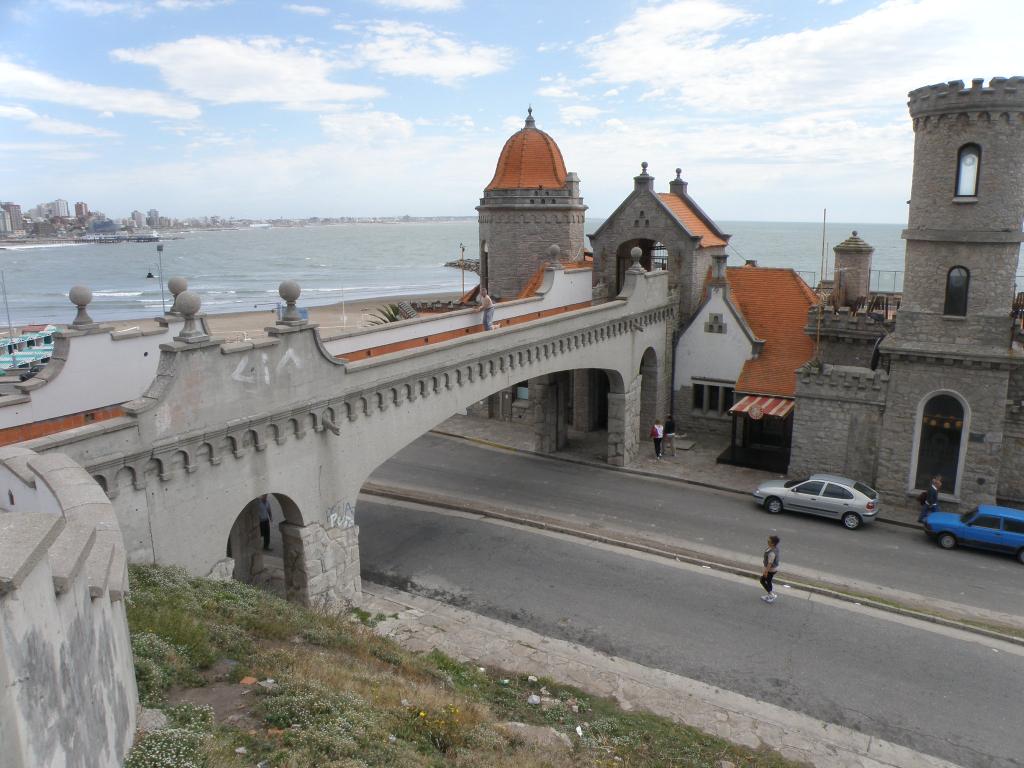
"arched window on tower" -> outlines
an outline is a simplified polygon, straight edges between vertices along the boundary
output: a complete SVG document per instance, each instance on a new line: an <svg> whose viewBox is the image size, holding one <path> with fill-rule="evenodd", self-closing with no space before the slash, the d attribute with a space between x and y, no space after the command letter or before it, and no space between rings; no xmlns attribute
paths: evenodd
<svg viewBox="0 0 1024 768"><path fill-rule="evenodd" d="M958 160L955 196L960 197L972 197L977 196L980 168L981 149L979 145L973 143L962 146L958 153Z"/></svg>
<svg viewBox="0 0 1024 768"><path fill-rule="evenodd" d="M961 266L955 266L948 271L947 278L944 308L943 314L949 316L966 316L967 310L968 291L970 276L969 271Z"/></svg>
<svg viewBox="0 0 1024 768"><path fill-rule="evenodd" d="M958 398L950 394L936 394L924 404L919 432L917 465L915 476L915 489L925 489L929 487L931 478L937 475L942 477L945 492L956 493L955 485L957 481L965 419L964 406Z"/></svg>

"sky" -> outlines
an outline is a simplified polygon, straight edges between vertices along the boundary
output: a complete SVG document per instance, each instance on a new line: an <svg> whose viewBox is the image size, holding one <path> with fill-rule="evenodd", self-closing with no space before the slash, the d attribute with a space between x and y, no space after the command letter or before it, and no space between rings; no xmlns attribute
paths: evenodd
<svg viewBox="0 0 1024 768"><path fill-rule="evenodd" d="M826 207L830 221L903 223L910 189L913 135L906 109L907 91L940 81L1022 75L1019 0L643 0L518 0L374 0L275 2L232 0L0 0L0 198L28 207L58 198L83 202L116 218L156 207L165 216L305 217L309 216L472 215L507 137L522 127L527 108L561 148L568 170L577 172L590 217L606 217L632 189L632 178L646 160L661 192L680 166L694 200L718 220L818 221Z"/></svg>

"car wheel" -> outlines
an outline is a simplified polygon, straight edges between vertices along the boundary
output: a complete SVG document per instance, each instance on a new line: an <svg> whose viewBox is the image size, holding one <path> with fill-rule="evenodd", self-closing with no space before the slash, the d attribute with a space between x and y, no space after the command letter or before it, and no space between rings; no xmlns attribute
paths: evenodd
<svg viewBox="0 0 1024 768"><path fill-rule="evenodd" d="M764 503L764 507L767 512L771 514L777 514L783 511L783 505L780 499L776 497L769 497Z"/></svg>
<svg viewBox="0 0 1024 768"><path fill-rule="evenodd" d="M860 516L852 512L848 512L843 515L841 520L844 527L850 530L858 529L862 522Z"/></svg>
<svg viewBox="0 0 1024 768"><path fill-rule="evenodd" d="M943 533L939 535L937 540L940 547L949 550L955 548L957 545L957 541L954 535L950 533Z"/></svg>

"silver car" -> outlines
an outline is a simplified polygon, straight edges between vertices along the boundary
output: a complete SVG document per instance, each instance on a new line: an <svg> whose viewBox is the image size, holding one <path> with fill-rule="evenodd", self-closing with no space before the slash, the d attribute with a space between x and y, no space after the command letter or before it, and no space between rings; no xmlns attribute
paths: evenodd
<svg viewBox="0 0 1024 768"><path fill-rule="evenodd" d="M753 492L754 498L770 513L776 514L786 510L833 518L840 521L848 529L852 530L875 519L879 510L879 499L877 491L865 484L845 477L828 474L815 474L809 478L798 480L776 480L763 483Z"/></svg>

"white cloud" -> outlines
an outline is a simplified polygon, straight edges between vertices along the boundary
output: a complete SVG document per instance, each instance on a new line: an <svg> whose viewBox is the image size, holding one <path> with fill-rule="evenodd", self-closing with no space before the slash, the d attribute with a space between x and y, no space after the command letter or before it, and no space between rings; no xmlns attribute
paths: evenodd
<svg viewBox="0 0 1024 768"><path fill-rule="evenodd" d="M349 64L315 48L290 45L277 38L238 39L198 36L167 43L162 43L148 49L119 49L112 52L117 60L155 66L170 87L191 97L219 104L266 102L301 106L321 103L370 99L384 94L381 88L331 81L331 75L338 70L348 68Z"/></svg>
<svg viewBox="0 0 1024 768"><path fill-rule="evenodd" d="M75 12L90 16L97 16L115 13L132 12L140 13L143 7L136 3L118 2L109 2L105 0L53 0L53 5L60 10Z"/></svg>
<svg viewBox="0 0 1024 768"><path fill-rule="evenodd" d="M968 77L980 70L993 74L1016 70L1019 65L1015 25L992 25L991 19L1016 13L1015 0L990 0L984 13L965 13L960 0L891 0L829 26L752 38L745 37L755 16L718 0L681 0L641 8L608 35L598 36L579 49L597 77L611 84L643 83L688 106L709 110L781 112L834 106L891 107L901 102L910 86L944 80L961 71Z"/></svg>
<svg viewBox="0 0 1024 768"><path fill-rule="evenodd" d="M27 108L19 106L0 106L0 118L13 120L25 123L29 128L44 133L62 135L86 135L98 137L116 137L116 133L83 124L56 119L45 115L40 115Z"/></svg>
<svg viewBox="0 0 1024 768"><path fill-rule="evenodd" d="M559 112L561 121L566 124L570 125L579 126L592 121L599 115L605 111L597 107L582 105L568 106L560 107Z"/></svg>
<svg viewBox="0 0 1024 768"><path fill-rule="evenodd" d="M346 23L338 23L333 25L332 29L339 31L352 31L356 28L354 25Z"/></svg>
<svg viewBox="0 0 1024 768"><path fill-rule="evenodd" d="M488 75L505 69L511 61L511 52L505 48L461 43L447 33L438 32L423 24L404 24L392 21L380 21L369 24L369 35L357 48L357 55L380 72L392 75L424 76L444 85L454 85L464 78Z"/></svg>
<svg viewBox="0 0 1024 768"><path fill-rule="evenodd" d="M60 162L89 160L96 157L95 153L70 144L44 142L31 142L29 143L0 143L0 156L9 155L30 156L35 160L40 160Z"/></svg>
<svg viewBox="0 0 1024 768"><path fill-rule="evenodd" d="M330 9L322 6L293 4L288 4L283 7L287 10L303 15L326 16L331 14Z"/></svg>
<svg viewBox="0 0 1024 768"><path fill-rule="evenodd" d="M426 11L448 11L457 9L462 6L462 0L375 0L379 5L413 10Z"/></svg>
<svg viewBox="0 0 1024 768"><path fill-rule="evenodd" d="M584 98L577 87L577 83L570 81L564 74L560 74L555 77L542 77L541 81L549 84L538 89L537 94L543 97L557 99L579 100Z"/></svg>
<svg viewBox="0 0 1024 768"><path fill-rule="evenodd" d="M0 57L0 96L57 103L83 108L99 112L110 111L180 119L191 119L199 116L200 110L195 105L154 91L94 85L60 78L16 64Z"/></svg>
<svg viewBox="0 0 1024 768"><path fill-rule="evenodd" d="M356 145L370 145L374 146L407 141L413 136L414 128L411 122L394 113L374 111L338 113L320 116L320 125L326 135L335 140Z"/></svg>

